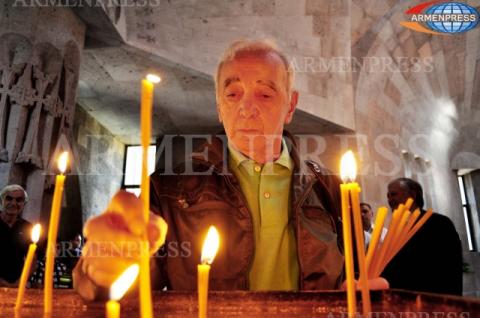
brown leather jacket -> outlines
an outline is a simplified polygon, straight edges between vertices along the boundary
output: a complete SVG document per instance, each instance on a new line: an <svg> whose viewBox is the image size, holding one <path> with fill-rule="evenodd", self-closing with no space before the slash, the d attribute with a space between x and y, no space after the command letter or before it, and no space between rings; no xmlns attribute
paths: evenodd
<svg viewBox="0 0 480 318"><path fill-rule="evenodd" d="M176 290L196 290L197 265L200 261L202 244L209 225L215 225L219 231L221 239L220 247L210 272L210 288L214 290L240 290L249 288L248 275L253 260L255 249L252 220L245 198L235 177L228 169L226 139L213 137L210 143L205 144L202 151L193 154L190 168L185 168L177 174L154 173L151 177L151 210L164 218L169 226L165 245L156 255L160 278L156 278L157 288L167 287ZM343 259L339 232L340 214L339 179L311 161L300 162L294 145L287 136L286 141L295 164L291 195L291 221L295 230L300 271L299 286L301 290L320 290L335 289L339 287L343 270Z"/></svg>

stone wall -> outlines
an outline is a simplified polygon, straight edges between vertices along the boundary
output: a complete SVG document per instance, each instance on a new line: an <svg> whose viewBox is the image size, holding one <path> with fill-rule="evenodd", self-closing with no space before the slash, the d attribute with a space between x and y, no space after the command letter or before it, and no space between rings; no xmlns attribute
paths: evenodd
<svg viewBox="0 0 480 318"><path fill-rule="evenodd" d="M123 175L125 145L117 140L112 134L101 125L80 106L76 110L74 129L75 159L76 165L74 174L78 174L78 183L80 195L79 198L83 223L90 217L103 212L115 192L119 190L121 186Z"/></svg>
<svg viewBox="0 0 480 318"><path fill-rule="evenodd" d="M125 8L125 17L127 25L126 40L129 44L206 74L214 75L218 61L227 45L233 41L242 38L274 39L291 58L297 71L297 88L301 94L298 107L307 113L319 117L346 128L354 129L353 95L350 72L320 72L319 58L329 58L337 56L350 56L350 8L347 1L336 1L330 5L324 5L325 1L309 0L290 1L280 0L255 0L235 1L214 0L200 2L164 1L150 8Z"/></svg>

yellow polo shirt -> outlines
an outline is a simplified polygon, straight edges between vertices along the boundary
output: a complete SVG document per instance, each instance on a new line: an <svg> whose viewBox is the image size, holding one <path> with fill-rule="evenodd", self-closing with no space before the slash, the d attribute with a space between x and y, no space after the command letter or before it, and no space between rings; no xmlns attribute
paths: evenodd
<svg viewBox="0 0 480 318"><path fill-rule="evenodd" d="M259 164L244 155L229 145L229 167L237 178L252 215L254 231L255 247L254 260L249 274L250 290L298 290L299 270L295 237L293 227L289 222L290 200L290 188L294 165L284 141L282 141L282 152L279 158L274 162Z"/></svg>

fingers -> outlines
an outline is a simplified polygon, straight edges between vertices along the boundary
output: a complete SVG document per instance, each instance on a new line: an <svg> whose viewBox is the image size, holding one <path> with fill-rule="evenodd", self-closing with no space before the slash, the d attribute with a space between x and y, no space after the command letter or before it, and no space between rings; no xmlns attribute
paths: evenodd
<svg viewBox="0 0 480 318"><path fill-rule="evenodd" d="M86 262L85 272L92 281L97 284L104 287L110 287L117 278L121 275L124 270L134 263L133 261L128 261L124 259L113 259L109 260L104 258L105 259L100 259L91 259Z"/></svg>
<svg viewBox="0 0 480 318"><path fill-rule="evenodd" d="M105 213L99 216L93 218L87 221L84 228L84 233L89 241L109 241L113 242L126 241L135 241L139 240L139 236L131 232L130 231L123 216L117 213Z"/></svg>
<svg viewBox="0 0 480 318"><path fill-rule="evenodd" d="M150 253L152 254L158 250L164 243L166 238L166 234L168 229L168 226L164 219L150 212L150 222L147 228L147 233L150 246Z"/></svg>
<svg viewBox="0 0 480 318"><path fill-rule="evenodd" d="M389 289L389 283L386 279L382 277L377 277L379 278L370 279L369 281L369 285L371 290L376 290Z"/></svg>
<svg viewBox="0 0 480 318"><path fill-rule="evenodd" d="M138 260L141 254L141 241L136 242L128 241L114 242L110 241L94 242L89 241L84 247L81 255L85 258L106 258L113 259L120 258L118 259Z"/></svg>
<svg viewBox="0 0 480 318"><path fill-rule="evenodd" d="M84 231L89 243L100 245L96 248L107 248L115 249L112 247L121 248L129 247L131 249L136 247L142 239L142 237L130 232L127 228L121 215L111 212L113 213L106 213L91 219L86 223ZM147 233L150 246L150 252L153 253L159 249L164 244L168 227L166 222L160 217L152 213L150 215L150 222L147 228ZM86 253L84 249L83 253Z"/></svg>
<svg viewBox="0 0 480 318"><path fill-rule="evenodd" d="M142 201L133 194L126 191L121 190L116 193L112 199L105 213L115 212L123 216L125 223L127 227L132 233L136 235L140 235L144 233L146 226L146 221L143 217L143 205Z"/></svg>
<svg viewBox="0 0 480 318"><path fill-rule="evenodd" d="M112 199L110 205L104 213L87 221L84 228L84 235L89 239L83 248L81 270L89 279L100 286L109 287L128 266L139 261L145 236L147 235L151 255L164 244L168 227L165 221L159 216L150 213L148 226L143 218L142 203L135 195L124 191L119 191Z"/></svg>
<svg viewBox="0 0 480 318"><path fill-rule="evenodd" d="M81 267L82 272L86 274L94 283L105 287L109 287L127 267L134 263L139 261L140 251L140 244L137 242L94 242L88 241L84 248L83 253Z"/></svg>

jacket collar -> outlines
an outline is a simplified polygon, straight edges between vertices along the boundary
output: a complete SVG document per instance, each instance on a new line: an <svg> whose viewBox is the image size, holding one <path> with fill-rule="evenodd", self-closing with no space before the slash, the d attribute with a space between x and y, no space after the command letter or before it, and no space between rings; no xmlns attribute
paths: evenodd
<svg viewBox="0 0 480 318"><path fill-rule="evenodd" d="M224 130L222 132L212 136L211 138L200 146L197 151L193 152L191 156L192 160L199 164L209 167L213 166L216 171L219 172L224 173L229 171L228 166L228 140ZM299 156L295 142L292 135L288 132L284 130L283 137L283 143L287 148L294 163L294 172L298 174L299 170L303 171L309 171L302 169L306 168L305 164L301 162Z"/></svg>

